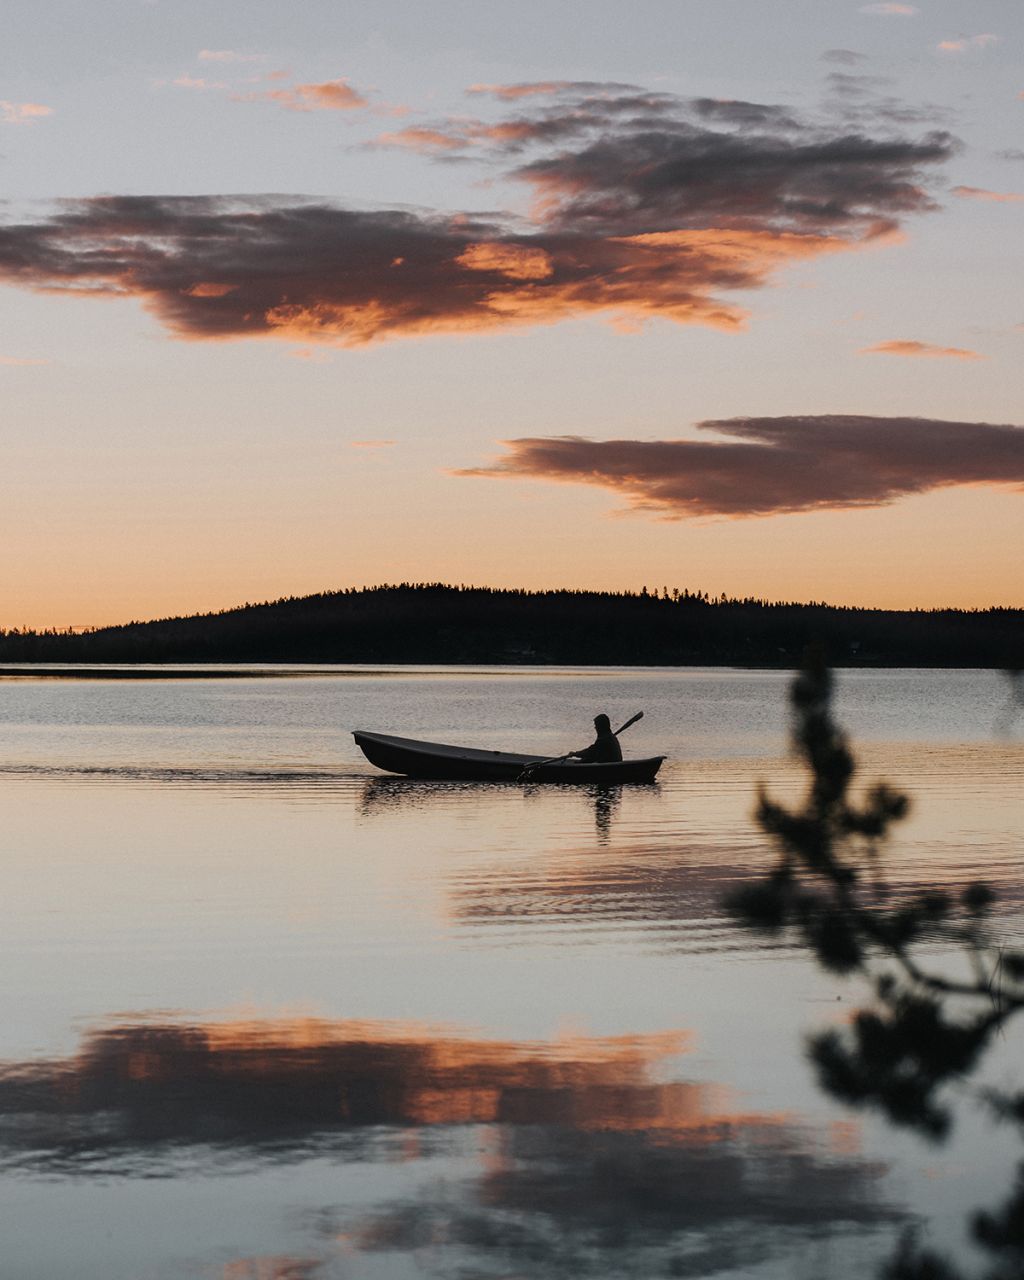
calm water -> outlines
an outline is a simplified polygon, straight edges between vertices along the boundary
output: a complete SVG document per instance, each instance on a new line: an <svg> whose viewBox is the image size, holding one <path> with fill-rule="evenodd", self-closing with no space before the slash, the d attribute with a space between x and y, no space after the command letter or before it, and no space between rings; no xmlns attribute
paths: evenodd
<svg viewBox="0 0 1024 1280"><path fill-rule="evenodd" d="M0 1022L0 1276L48 1279L402 1280L406 1277L865 1276L907 1222L923 1221L934 1243L959 1247L964 1212L1004 1192L1015 1152L1008 1138L968 1112L953 1144L934 1148L823 1098L801 1056L805 1034L846 1019L861 990L822 975L797 951L736 930L720 909L722 894L770 858L750 816L758 782L795 797L801 779L786 753L786 675L727 671L346 670L315 676L182 681L0 680L0 811L4 815ZM845 672L838 708L858 747L863 777L898 780L915 798L891 852L892 881L905 886L986 878L1001 891L999 930L1019 940L1023 911L1020 869L1024 743L992 672ZM384 777L360 758L347 731L360 728L553 755L585 743L596 710L620 723L640 708L647 714L625 737L630 753L670 755L656 787L611 789L419 784ZM991 1071L1008 1071L1022 1045L1008 1042Z"/></svg>

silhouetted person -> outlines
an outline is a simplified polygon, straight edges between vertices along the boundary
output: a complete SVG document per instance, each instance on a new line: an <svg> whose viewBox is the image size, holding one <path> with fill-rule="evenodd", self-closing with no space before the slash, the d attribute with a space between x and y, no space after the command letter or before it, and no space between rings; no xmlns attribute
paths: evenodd
<svg viewBox="0 0 1024 1280"><path fill-rule="evenodd" d="M590 746L582 750L570 753L571 756L585 762L614 762L622 760L622 752L616 735L612 732L609 717L602 713L594 717L594 725L597 736Z"/></svg>

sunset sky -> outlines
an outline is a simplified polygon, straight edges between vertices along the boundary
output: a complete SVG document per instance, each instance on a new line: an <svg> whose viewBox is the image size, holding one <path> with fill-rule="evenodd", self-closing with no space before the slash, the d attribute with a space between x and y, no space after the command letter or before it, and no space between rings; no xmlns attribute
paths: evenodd
<svg viewBox="0 0 1024 1280"><path fill-rule="evenodd" d="M780 0L636 0L636 4L292 0L5 0L0 65L0 385L2 392L0 627L101 625L389 580L625 590L651 586L889 607L1023 605L1024 489L1024 9L1019 0Z"/></svg>

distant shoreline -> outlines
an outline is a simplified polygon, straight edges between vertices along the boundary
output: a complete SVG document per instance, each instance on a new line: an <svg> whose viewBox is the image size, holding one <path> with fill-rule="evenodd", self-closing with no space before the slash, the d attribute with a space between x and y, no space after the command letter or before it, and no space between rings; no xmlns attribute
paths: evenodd
<svg viewBox="0 0 1024 1280"><path fill-rule="evenodd" d="M1024 669L1024 609L893 611L727 597L687 591L616 593L469 588L427 583L346 590L241 607L218 613L134 623L87 632L0 631L0 678L18 678L29 663L57 671L79 666L103 667L108 678L143 678L135 664L156 668L191 663L197 668L186 676L165 669L163 678L237 677L225 667L246 664L251 675L268 665L287 664L295 675L313 675L317 666L492 666L506 668L582 667L792 669L813 646L836 668Z"/></svg>
<svg viewBox="0 0 1024 1280"><path fill-rule="evenodd" d="M271 671L206 668L186 671L173 667L163 670L155 669L151 666L134 668L122 665L105 667L95 665L79 667L70 666L52 667L48 664L42 663L16 667L0 667L0 680L35 679L153 679L170 680L177 679L286 678L290 676L305 678L318 674L333 674L328 672Z"/></svg>
<svg viewBox="0 0 1024 1280"><path fill-rule="evenodd" d="M139 681L337 679L452 675L462 677L500 675L520 673L531 677L574 671L586 674L648 672L733 671L755 673L790 673L798 662L786 664L689 663L685 664L559 663L537 664L481 662L449 663L394 663L378 666L339 663L333 670L320 663L309 663L307 669L296 669L299 663L280 668L242 669L231 663L186 669L174 663L162 668L151 664L135 666L125 665L52 666L44 663L0 668L0 682L39 681ZM835 671L1001 671L1006 669L996 664L964 666L911 663L848 663L834 665Z"/></svg>

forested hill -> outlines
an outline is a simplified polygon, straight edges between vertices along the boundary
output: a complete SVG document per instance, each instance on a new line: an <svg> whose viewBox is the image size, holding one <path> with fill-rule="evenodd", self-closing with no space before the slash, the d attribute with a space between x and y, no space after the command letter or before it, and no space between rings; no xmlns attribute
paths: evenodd
<svg viewBox="0 0 1024 1280"><path fill-rule="evenodd" d="M567 590L543 592L405 584L334 592L234 608L219 613L128 624L79 633L0 631L0 662L179 662L460 663L791 666L809 644L819 644L833 665L1020 667L1024 664L1023 609L887 611L718 597L683 590L616 594Z"/></svg>

